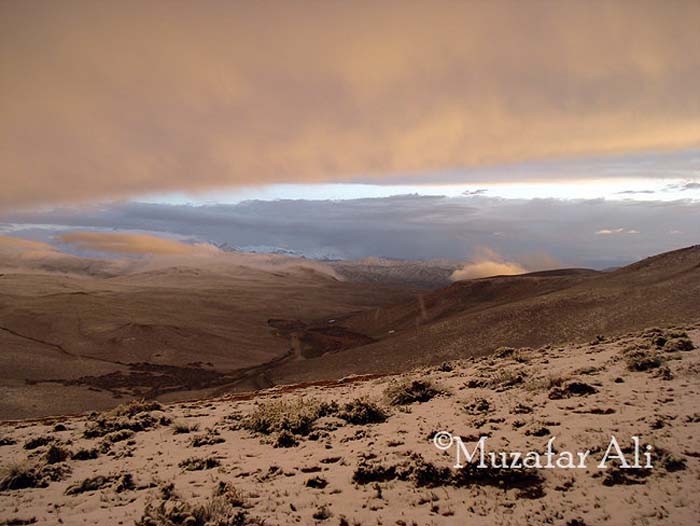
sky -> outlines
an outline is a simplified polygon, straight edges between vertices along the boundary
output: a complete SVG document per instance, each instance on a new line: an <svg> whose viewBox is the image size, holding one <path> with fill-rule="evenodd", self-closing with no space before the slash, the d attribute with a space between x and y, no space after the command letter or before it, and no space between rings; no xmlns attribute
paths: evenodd
<svg viewBox="0 0 700 526"><path fill-rule="evenodd" d="M157 235L169 240L261 250L278 248L316 257L472 258L487 253L529 269L535 253L543 261L580 266L614 265L698 241L700 159L700 3L689 0L580 2L452 1L297 2L153 1L94 2L67 0L63 2L1 2L0 13L0 234L49 243L68 251L113 254L114 239L97 241L95 232ZM125 253L148 253L148 239L140 238ZM67 242L85 230L82 242Z"/></svg>

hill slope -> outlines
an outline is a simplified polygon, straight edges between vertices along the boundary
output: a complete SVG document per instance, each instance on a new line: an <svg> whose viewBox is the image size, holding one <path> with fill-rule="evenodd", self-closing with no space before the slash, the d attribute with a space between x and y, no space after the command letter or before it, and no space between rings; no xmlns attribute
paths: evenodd
<svg viewBox="0 0 700 526"><path fill-rule="evenodd" d="M330 312L343 314L409 298L411 290L340 282L329 275L302 268L281 269L275 272L245 267L231 267L224 272L182 267L108 277L97 277L35 272L5 272L0 279L0 418L18 418L105 408L120 403L116 397L133 395L180 397L203 396L211 389L252 376L261 364L274 363L288 356L289 342L275 335L268 323L269 318L319 318Z"/></svg>
<svg viewBox="0 0 700 526"><path fill-rule="evenodd" d="M354 314L336 321L340 325L379 341L307 361L286 364L275 371L275 380L281 382L336 377L348 374L397 371L450 359L482 354L503 346L523 347L591 340L598 335L615 335L649 326L689 322L697 317L700 294L700 245L655 256L609 273L580 270L541 272L517 276L505 276L460 282L401 304Z"/></svg>
<svg viewBox="0 0 700 526"><path fill-rule="evenodd" d="M0 274L0 418L16 418L108 408L118 403L120 397L145 396L165 401L210 396L215 393L257 389L275 384L336 379L349 374L402 371L447 360L484 354L502 346L522 347L588 341L599 335L614 335L655 325L671 325L696 320L700 295L700 246L656 256L612 272L569 269L458 282L436 291L343 281L310 268L281 267L267 270L242 266L219 268L171 267L105 276L83 276L31 271Z"/></svg>

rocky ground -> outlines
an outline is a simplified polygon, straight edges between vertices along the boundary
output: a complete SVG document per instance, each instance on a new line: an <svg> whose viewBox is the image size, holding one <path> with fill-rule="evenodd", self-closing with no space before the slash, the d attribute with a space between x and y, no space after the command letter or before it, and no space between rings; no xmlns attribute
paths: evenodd
<svg viewBox="0 0 700 526"><path fill-rule="evenodd" d="M398 376L362 377L311 385L270 389L254 395L232 395L219 399L164 405L153 402L132 402L105 413L1 424L0 524L139 524L143 525L310 524L346 525L503 524L557 524L575 526L602 524L697 524L700 520L700 356L700 325L668 329L654 329L613 339L601 338L586 345L548 346L536 349L500 349L494 355L451 363ZM434 437L441 430L460 436L470 451L482 435L486 436L489 451L543 451L552 437L555 452L591 450L587 469L551 469L453 468L455 448L443 451L435 447ZM597 467L613 434L629 457L632 436L651 446L652 469L623 469L614 461L604 470Z"/></svg>

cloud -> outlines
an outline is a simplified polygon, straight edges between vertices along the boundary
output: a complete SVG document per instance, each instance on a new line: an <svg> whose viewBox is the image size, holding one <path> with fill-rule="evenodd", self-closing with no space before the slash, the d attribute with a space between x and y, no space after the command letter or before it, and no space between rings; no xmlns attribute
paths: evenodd
<svg viewBox="0 0 700 526"><path fill-rule="evenodd" d="M654 190L625 190L627 191L621 191L616 193L619 195L628 195L647 194L653 194L657 192Z"/></svg>
<svg viewBox="0 0 700 526"><path fill-rule="evenodd" d="M404 259L446 258L459 263L472 258L476 247L489 246L506 260L516 262L530 270L565 266L601 268L617 266L657 253L700 243L696 221L700 214L700 202L692 200L666 201L508 199L480 196L450 198L408 195L374 199L249 201L241 203L193 206L146 203L118 203L96 207L65 207L29 212L0 212L0 224L11 225L12 234L56 245L54 236L77 231L144 233L185 242L235 247L268 246L316 257L326 255L349 259L358 259L370 256ZM613 231L621 228L625 231L634 230L644 234L594 234L600 231Z"/></svg>
<svg viewBox="0 0 700 526"><path fill-rule="evenodd" d="M128 262L113 260L102 260L91 258L83 258L64 253L50 244L34 240L20 238L12 236L0 236L0 269L36 270L50 272L70 273L100 276L106 276L125 271L129 268Z"/></svg>
<svg viewBox="0 0 700 526"><path fill-rule="evenodd" d="M487 260L476 260L466 264L460 269L454 271L450 278L453 281L457 281L504 275L512 275L523 274L527 272L525 268L519 264L514 262Z"/></svg>
<svg viewBox="0 0 700 526"><path fill-rule="evenodd" d="M64 2L0 2L0 208L90 200L178 190L199 190L280 182L346 181L359 177L386 182L389 174L432 172L533 159L700 146L700 61L699 2L679 2L672 9L658 1L587 3L517 2L322 2L311 7L297 2L138 2L98 2L73 0Z"/></svg>
<svg viewBox="0 0 700 526"><path fill-rule="evenodd" d="M98 276L115 276L180 267L196 268L217 273L240 273L241 267L266 272L293 272L303 269L325 274L335 279L343 280L331 266L317 261L274 254L252 254L224 252L211 245L203 243L187 244L153 235L112 232L72 232L57 236L53 239L83 251L132 256L144 256L137 258L100 258L69 254L48 243L11 236L0 236L0 269L16 271L37 270L46 272Z"/></svg>
<svg viewBox="0 0 700 526"><path fill-rule="evenodd" d="M596 231L596 235L607 235L628 234L640 234L639 230L632 229L616 228L614 229L603 229Z"/></svg>
<svg viewBox="0 0 700 526"><path fill-rule="evenodd" d="M204 243L191 244L146 234L91 232L70 232L56 236L60 242L75 246L79 250L125 255L211 255L220 253L219 249L212 245Z"/></svg>
<svg viewBox="0 0 700 526"><path fill-rule="evenodd" d="M4 236L0 235L0 254L10 256L8 255L28 257L33 257L38 255L55 254L57 251L55 247L47 243L19 238L10 236Z"/></svg>

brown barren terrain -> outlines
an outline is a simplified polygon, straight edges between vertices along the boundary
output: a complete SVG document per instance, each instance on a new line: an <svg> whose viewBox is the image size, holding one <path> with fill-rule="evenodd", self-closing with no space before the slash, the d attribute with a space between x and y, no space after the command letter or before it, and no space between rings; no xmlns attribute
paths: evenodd
<svg viewBox="0 0 700 526"><path fill-rule="evenodd" d="M696 495L700 489L700 379L700 325L668 329L654 329L583 344L499 350L495 355L456 361L391 377L263 390L257 396L229 395L213 400L163 405L154 402L130 403L106 413L1 425L0 436L3 469L0 481L0 524L135 524L153 526L223 524L259 525L316 524L492 525L697 524L700 512ZM546 442L554 437L555 451L591 451L586 469L454 469L454 451L437 450L432 439L441 430L461 436L471 450L479 436L488 437L488 451L545 451ZM617 461L597 467L613 434L632 462L632 436L652 446L653 469L622 469Z"/></svg>
<svg viewBox="0 0 700 526"><path fill-rule="evenodd" d="M132 397L169 401L199 398L232 391L247 391L283 384L337 379L352 374L388 374L459 358L486 354L502 346L519 347L589 341L597 336L613 336L650 326L696 321L700 296L700 246L659 255L612 272L570 269L461 281L434 291L340 280L334 273L287 265L278 269L231 266L218 269L180 266L117 274L89 275L76 273L73 259L70 274L37 270L7 270L0 277L0 371L0 418L10 419L64 414L112 407Z"/></svg>

